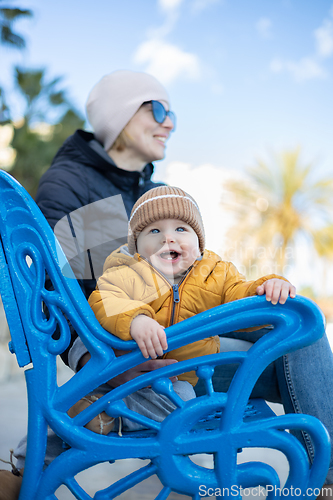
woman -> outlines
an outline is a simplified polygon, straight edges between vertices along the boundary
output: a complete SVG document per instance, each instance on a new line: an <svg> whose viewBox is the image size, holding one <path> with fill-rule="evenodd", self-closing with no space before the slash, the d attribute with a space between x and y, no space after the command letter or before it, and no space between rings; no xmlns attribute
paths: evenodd
<svg viewBox="0 0 333 500"><path fill-rule="evenodd" d="M154 168L151 162L164 158L167 141L175 125L175 115L169 111L169 103L168 96L164 88L153 76L143 73L122 70L110 74L102 78L91 91L86 106L89 121L93 128L94 134L78 130L73 136L69 137L57 154L50 168L41 178L36 197L36 201L57 236L80 283L87 298L96 286L96 279L101 275L104 262L107 255L121 244L126 242L128 219L133 205L142 194L158 184L151 181ZM79 342L63 356L64 362L76 371L78 361L81 356L82 343ZM79 247L81 251L72 251L73 242L67 235L75 229L75 248ZM68 219L72 228L68 231ZM77 337L74 333L72 341Z"/></svg>

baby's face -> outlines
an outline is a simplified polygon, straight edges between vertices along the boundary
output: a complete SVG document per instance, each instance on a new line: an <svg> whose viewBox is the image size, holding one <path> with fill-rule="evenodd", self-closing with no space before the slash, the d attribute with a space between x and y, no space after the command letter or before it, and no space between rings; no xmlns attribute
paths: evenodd
<svg viewBox="0 0 333 500"><path fill-rule="evenodd" d="M148 225L139 235L137 239L137 249L139 254L150 261L154 267L169 279L178 280L200 255L199 242L197 235L190 225L176 219L163 219Z"/></svg>

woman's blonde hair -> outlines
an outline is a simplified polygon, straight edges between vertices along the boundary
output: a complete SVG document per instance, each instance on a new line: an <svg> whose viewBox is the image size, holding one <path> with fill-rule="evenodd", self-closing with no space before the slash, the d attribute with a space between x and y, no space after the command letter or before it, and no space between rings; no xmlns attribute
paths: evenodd
<svg viewBox="0 0 333 500"><path fill-rule="evenodd" d="M125 150L127 144L126 143L126 138L127 136L125 130L123 129L117 137L112 146L110 149L111 150L115 150L119 152L121 152Z"/></svg>

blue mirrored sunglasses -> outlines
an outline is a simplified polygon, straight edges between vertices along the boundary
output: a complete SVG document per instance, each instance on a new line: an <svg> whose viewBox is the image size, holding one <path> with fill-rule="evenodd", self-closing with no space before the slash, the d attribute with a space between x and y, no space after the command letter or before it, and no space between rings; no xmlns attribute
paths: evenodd
<svg viewBox="0 0 333 500"><path fill-rule="evenodd" d="M152 106L152 110L153 116L156 122L160 124L162 124L165 120L167 116L169 117L173 125L173 130L175 130L176 124L176 117L174 112L170 111L166 111L166 110L162 103L156 100L155 100L150 101L150 102Z"/></svg>

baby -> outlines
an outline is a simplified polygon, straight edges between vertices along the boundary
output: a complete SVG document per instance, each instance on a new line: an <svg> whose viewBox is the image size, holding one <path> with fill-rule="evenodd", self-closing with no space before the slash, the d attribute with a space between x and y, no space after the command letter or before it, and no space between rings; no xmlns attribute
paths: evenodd
<svg viewBox="0 0 333 500"><path fill-rule="evenodd" d="M165 353L168 345L164 328L221 304L249 296L266 294L266 298L273 303L285 303L288 296L295 297L295 287L283 278L275 275L266 276L254 281L248 281L240 274L232 263L223 261L218 255L205 249L205 239L203 223L200 211L194 199L180 188L161 186L147 192L134 204L129 223L128 244L115 251L106 259L103 272L96 289L89 298L89 302L98 320L105 329L124 340L134 339L145 358L163 357L178 361L219 352L219 338L215 336L204 339ZM174 383L174 389L185 401L196 396L193 389L197 381L195 371L180 375ZM149 399L158 400L156 415L153 410L148 416L160 422L173 409L166 398L147 388L140 391L151 391ZM79 410L74 407L81 404L79 411L92 402L88 399L101 397L102 393L96 390L96 394L85 398L85 403L79 402L71 409L73 417ZM108 433L98 425L96 418L86 426L95 432ZM161 412L161 398L166 408ZM144 399L139 411L144 412ZM130 408L131 401L125 401Z"/></svg>

